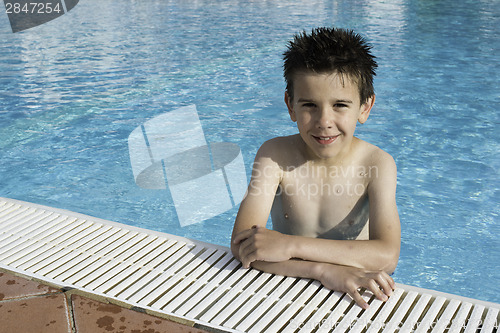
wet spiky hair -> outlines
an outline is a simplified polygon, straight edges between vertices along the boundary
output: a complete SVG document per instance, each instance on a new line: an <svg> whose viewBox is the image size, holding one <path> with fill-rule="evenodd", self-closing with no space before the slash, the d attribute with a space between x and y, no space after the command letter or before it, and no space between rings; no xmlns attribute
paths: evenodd
<svg viewBox="0 0 500 333"><path fill-rule="evenodd" d="M312 30L311 34L308 35L305 31L296 35L293 40L289 42L288 48L284 54L284 76L287 84L286 89L291 99L293 99L293 77L295 73L302 71L311 71L317 73L325 73L336 72L353 80L357 83L360 96L360 100L363 105L370 97L374 95L373 80L377 66L374 56L370 53L371 47L360 35L350 30L338 28L329 28L321 27Z"/></svg>

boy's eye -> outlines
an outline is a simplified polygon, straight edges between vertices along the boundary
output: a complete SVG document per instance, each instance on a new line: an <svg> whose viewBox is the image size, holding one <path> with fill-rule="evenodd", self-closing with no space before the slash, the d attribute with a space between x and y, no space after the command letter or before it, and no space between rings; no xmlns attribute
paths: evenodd
<svg viewBox="0 0 500 333"><path fill-rule="evenodd" d="M341 103L338 103L334 104L334 107L337 108L347 108L348 106L347 104Z"/></svg>
<svg viewBox="0 0 500 333"><path fill-rule="evenodd" d="M303 106L304 107L310 108L315 107L315 104L310 102L308 103L304 103Z"/></svg>

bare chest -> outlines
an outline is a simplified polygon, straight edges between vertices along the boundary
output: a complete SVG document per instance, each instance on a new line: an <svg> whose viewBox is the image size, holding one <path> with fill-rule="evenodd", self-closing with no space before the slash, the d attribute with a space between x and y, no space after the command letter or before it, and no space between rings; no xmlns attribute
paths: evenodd
<svg viewBox="0 0 500 333"><path fill-rule="evenodd" d="M272 211L273 227L277 230L289 234L335 239L354 239L367 238L368 217L369 209L367 190L368 178L364 169L350 169L338 170L334 169L322 170L304 170L296 169L291 172L285 173L277 193Z"/></svg>

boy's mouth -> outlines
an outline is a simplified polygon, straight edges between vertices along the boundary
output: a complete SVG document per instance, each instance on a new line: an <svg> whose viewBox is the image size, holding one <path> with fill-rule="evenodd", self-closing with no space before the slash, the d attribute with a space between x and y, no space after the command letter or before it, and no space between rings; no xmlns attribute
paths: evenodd
<svg viewBox="0 0 500 333"><path fill-rule="evenodd" d="M313 134L313 138L319 143L323 145L327 145L333 143L339 136L340 135L332 136L327 136L329 137L323 136L314 136Z"/></svg>

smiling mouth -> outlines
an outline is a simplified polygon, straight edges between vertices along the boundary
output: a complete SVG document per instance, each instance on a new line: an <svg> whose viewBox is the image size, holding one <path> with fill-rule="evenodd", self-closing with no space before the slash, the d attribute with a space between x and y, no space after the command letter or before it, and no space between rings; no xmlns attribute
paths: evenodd
<svg viewBox="0 0 500 333"><path fill-rule="evenodd" d="M319 143L323 145L327 145L333 143L339 136L340 135L332 136L327 136L329 137L323 136L314 136L313 134L313 138Z"/></svg>

